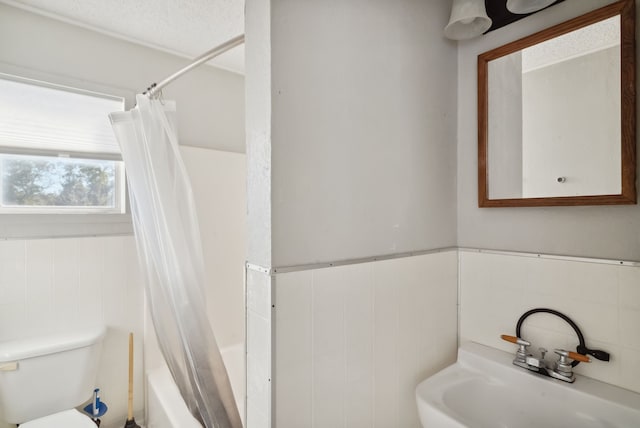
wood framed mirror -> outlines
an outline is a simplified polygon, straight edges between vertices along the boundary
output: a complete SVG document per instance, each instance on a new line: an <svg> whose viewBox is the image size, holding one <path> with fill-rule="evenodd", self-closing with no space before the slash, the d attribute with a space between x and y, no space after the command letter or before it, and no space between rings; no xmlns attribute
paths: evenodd
<svg viewBox="0 0 640 428"><path fill-rule="evenodd" d="M635 204L637 200L635 183L636 175L635 0L622 0L487 52L478 56L478 178L480 207L552 206Z"/></svg>

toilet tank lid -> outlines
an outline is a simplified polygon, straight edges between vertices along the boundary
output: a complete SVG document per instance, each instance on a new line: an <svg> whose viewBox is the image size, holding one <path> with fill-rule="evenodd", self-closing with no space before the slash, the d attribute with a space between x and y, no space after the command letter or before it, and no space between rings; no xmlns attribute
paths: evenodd
<svg viewBox="0 0 640 428"><path fill-rule="evenodd" d="M60 333L54 333L40 336L1 342L0 343L0 363L8 362L61 352L84 347L94 344L102 339L106 331L105 327L97 327L95 328L89 328Z"/></svg>

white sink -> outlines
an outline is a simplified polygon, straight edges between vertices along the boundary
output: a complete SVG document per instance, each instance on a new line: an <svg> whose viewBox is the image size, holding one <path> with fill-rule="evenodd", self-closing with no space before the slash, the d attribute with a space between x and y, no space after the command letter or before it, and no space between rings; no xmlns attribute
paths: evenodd
<svg viewBox="0 0 640 428"><path fill-rule="evenodd" d="M424 427L444 428L453 427L490 428L568 428L572 427L587 428L640 427L640 394L578 375L575 382L571 384L533 373L512 364L513 354L474 343L465 343L459 349L457 362L420 383L416 389L416 398L421 422Z"/></svg>

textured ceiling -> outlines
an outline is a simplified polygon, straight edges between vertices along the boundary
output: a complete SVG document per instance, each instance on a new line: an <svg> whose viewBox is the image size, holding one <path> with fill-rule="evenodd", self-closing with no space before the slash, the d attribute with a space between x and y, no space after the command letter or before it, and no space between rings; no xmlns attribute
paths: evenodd
<svg viewBox="0 0 640 428"><path fill-rule="evenodd" d="M244 32L244 0L0 0L5 3L56 18L75 23L138 43L191 58L196 57L227 40ZM244 72L244 46L240 46L211 61L212 65L242 73Z"/></svg>
<svg viewBox="0 0 640 428"><path fill-rule="evenodd" d="M620 16L610 18L587 26L524 49L522 55L522 72L527 72L566 60L620 45Z"/></svg>

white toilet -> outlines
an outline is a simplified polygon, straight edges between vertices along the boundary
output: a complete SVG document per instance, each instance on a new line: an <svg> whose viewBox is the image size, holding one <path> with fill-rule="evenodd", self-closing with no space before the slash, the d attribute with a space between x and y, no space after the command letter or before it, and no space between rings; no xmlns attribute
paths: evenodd
<svg viewBox="0 0 640 428"><path fill-rule="evenodd" d="M20 428L50 428L54 427L75 428L96 428L96 424L86 415L74 409L90 400L94 391L99 362L101 344L106 330L103 327L0 343L0 415L7 423L20 424Z"/></svg>

